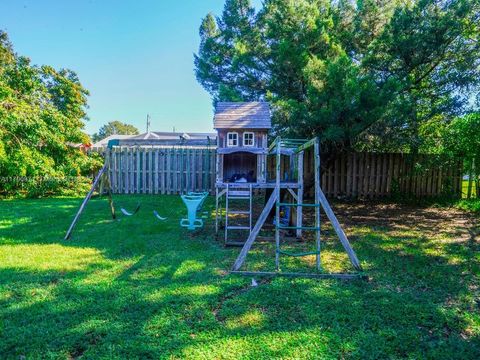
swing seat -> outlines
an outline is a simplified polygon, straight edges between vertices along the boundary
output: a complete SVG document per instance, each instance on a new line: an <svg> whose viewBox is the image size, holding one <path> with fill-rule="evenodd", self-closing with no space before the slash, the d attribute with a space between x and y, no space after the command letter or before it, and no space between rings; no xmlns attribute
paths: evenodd
<svg viewBox="0 0 480 360"><path fill-rule="evenodd" d="M185 227L189 230L195 230L196 228L203 227L204 224L202 219L197 218L197 212L203 204L208 194L209 193L195 193L191 192L186 195L181 195L182 200L187 208L187 218L180 219L180 226Z"/></svg>
<svg viewBox="0 0 480 360"><path fill-rule="evenodd" d="M153 213L156 218L161 221L163 221L167 220L167 217L163 217L159 215L159 213L155 210L154 209Z"/></svg>
<svg viewBox="0 0 480 360"><path fill-rule="evenodd" d="M139 210L140 208L140 204L139 202L133 212L130 212L123 208L120 209L123 214L127 216L131 216L135 215Z"/></svg>

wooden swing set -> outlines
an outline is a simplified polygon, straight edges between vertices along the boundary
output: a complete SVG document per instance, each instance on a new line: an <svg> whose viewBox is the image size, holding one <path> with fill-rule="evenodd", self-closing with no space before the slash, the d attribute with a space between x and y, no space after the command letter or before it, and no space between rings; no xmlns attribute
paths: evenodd
<svg viewBox="0 0 480 360"><path fill-rule="evenodd" d="M272 182L265 176L258 177L262 180L251 183L235 183L225 182L221 180L216 182L216 231L219 231L219 211L221 199L225 195L226 203L225 234L225 244L229 246L228 237L228 230L238 228L248 230L248 237L242 244L242 248L231 270L232 274L256 276L278 276L351 279L360 276L362 269L359 261L320 186L320 163L319 142L318 137L310 140L290 139L284 139L277 137L263 156L273 155L275 160L275 178ZM251 248L267 219L275 204L275 261L275 271L245 271L241 269ZM321 256L321 225L320 212L323 209L343 247L356 273L328 273L322 272ZM107 193L111 211L112 219L116 218L115 210L108 173L109 163L108 157L104 165L95 178L90 190L84 199L67 232L64 239L69 239L86 205L98 186L100 194ZM282 249L282 233L288 230L295 230L296 236L301 237L303 231L315 231L315 251L293 253ZM301 257L314 255L316 260L316 272L307 273L293 272L281 272L280 261L281 256ZM314 203L304 202L304 177L303 170L304 154L307 149L313 150L314 164ZM253 228L252 226L252 203L253 189L273 189ZM281 165L282 155L291 158L290 164L296 164L296 180L292 176L287 179L282 178ZM235 213L249 214L249 226L242 227L229 225L228 220L229 216ZM281 208L296 208L296 225L286 224L280 221ZM249 199L249 211L235 211L228 208L229 199ZM303 222L303 213L302 208L314 208L315 214L315 225L306 227ZM282 189L286 189L293 199L293 202L283 202L280 195ZM130 216L138 212L140 206L138 205L132 213L121 208L123 214ZM221 167L221 158L217 164L217 172ZM159 220L167 220L160 216L154 213ZM260 169L264 168L266 161L262 161Z"/></svg>

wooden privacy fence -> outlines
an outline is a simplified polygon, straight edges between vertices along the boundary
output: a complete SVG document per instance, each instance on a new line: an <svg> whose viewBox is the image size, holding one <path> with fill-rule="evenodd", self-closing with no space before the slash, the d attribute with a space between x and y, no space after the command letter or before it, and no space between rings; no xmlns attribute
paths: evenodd
<svg viewBox="0 0 480 360"><path fill-rule="evenodd" d="M333 197L366 198L377 198L395 195L408 195L416 197L432 197L444 195L461 198L463 166L461 159L450 163L435 164L428 155L417 155L414 159L411 155L392 153L346 153L333 156L322 154L321 185L326 196ZM109 176L114 193L176 194L192 191L214 191L216 174L216 154L214 148L205 148L199 149L171 147L160 148L134 147L117 147L104 150L104 156L110 159ZM313 160L308 152L304 160L305 184L307 191L313 180Z"/></svg>
<svg viewBox="0 0 480 360"><path fill-rule="evenodd" d="M460 198L462 193L463 160L459 159L448 163L439 163L433 156L425 155L413 155L394 153L347 153L334 156L330 161L325 161L326 167L322 168L321 183L325 195L331 197L366 198L376 198L392 196L409 196L418 198L425 197L452 196ZM309 160L307 170L312 166Z"/></svg>
<svg viewBox="0 0 480 360"><path fill-rule="evenodd" d="M111 149L105 149L104 156L110 160L109 176L113 192L129 194L135 193L156 194L177 194L192 191L211 191L215 184L215 149L172 148L168 147L163 148L115 147Z"/></svg>

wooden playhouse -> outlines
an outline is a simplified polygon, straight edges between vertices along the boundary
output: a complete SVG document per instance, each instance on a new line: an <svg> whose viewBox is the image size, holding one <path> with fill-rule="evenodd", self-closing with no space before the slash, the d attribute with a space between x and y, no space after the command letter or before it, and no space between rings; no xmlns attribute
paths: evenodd
<svg viewBox="0 0 480 360"><path fill-rule="evenodd" d="M214 127L217 132L217 161L216 182L218 187L224 187L228 183L234 183L240 180L250 183L262 184L266 182L266 155L268 151L267 133L271 126L271 119L269 105L265 102L219 102L216 107L214 118Z"/></svg>

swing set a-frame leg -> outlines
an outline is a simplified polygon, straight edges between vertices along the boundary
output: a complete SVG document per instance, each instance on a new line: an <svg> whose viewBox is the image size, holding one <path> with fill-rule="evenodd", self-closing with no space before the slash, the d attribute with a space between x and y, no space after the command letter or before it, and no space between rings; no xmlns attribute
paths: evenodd
<svg viewBox="0 0 480 360"><path fill-rule="evenodd" d="M113 219L115 219L115 212L112 195L107 173L108 166L108 162L106 162L99 172L95 178L91 188L84 199L73 220L63 240L68 240L70 237L81 215L92 195L95 190L99 184L103 192L103 186L107 185L107 188L110 206Z"/></svg>

